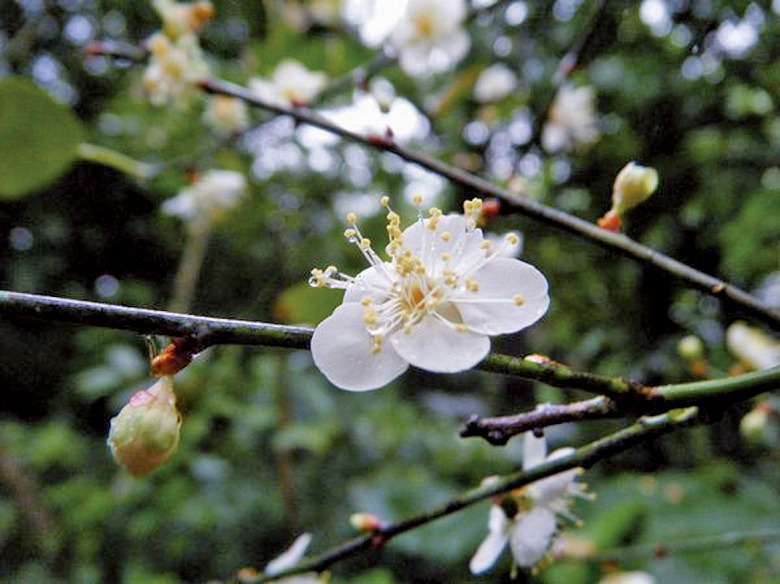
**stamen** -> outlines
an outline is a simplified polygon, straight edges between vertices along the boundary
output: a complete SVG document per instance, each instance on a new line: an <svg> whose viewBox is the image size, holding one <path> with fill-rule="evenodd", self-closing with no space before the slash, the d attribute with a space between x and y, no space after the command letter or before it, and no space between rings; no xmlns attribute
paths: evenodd
<svg viewBox="0 0 780 584"><path fill-rule="evenodd" d="M524 305L526 301L525 297L521 294L515 294L512 299L515 305L519 307Z"/></svg>

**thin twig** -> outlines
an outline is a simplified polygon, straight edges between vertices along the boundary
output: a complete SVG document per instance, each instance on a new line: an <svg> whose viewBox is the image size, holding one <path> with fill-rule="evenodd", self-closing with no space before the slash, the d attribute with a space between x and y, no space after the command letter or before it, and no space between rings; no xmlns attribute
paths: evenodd
<svg viewBox="0 0 780 584"><path fill-rule="evenodd" d="M233 344L308 349L313 332L312 328L272 324L253 321L208 317L8 291L0 291L0 314L132 331L143 334L196 337L198 350L217 344ZM478 369L535 380L557 387L583 390L607 396L615 401L623 414L657 413L668 409L700 404L704 402L727 403L748 398L780 386L780 367L727 378L651 387L617 377L607 377L585 372L575 372L568 367L537 355L521 358L492 353L478 365Z"/></svg>
<svg viewBox="0 0 780 584"><path fill-rule="evenodd" d="M579 236L604 247L659 269L678 278L693 287L721 299L729 301L746 313L762 319L773 328L780 329L780 311L771 308L754 296L720 279L700 271L657 251L642 245L624 235L605 230L592 223L494 185L483 179L428 155L403 146L384 136L358 133L342 127L313 111L302 108L290 108L274 104L260 98L246 88L223 80L209 79L200 84L205 92L238 98L253 106L277 113L291 116L298 122L307 124L354 142L397 155L404 160L418 165L468 190L486 197L496 197L506 200L514 207L529 217Z"/></svg>
<svg viewBox="0 0 780 584"><path fill-rule="evenodd" d="M394 537L423 525L452 514L491 497L508 492L544 478L575 468L588 468L597 462L621 452L633 446L665 434L677 428L697 423L697 408L690 408L682 412L675 414L670 413L640 420L628 427L577 449L571 454L550 460L532 468L506 476L471 490L437 508L396 523L389 523L372 532L351 540L319 555L302 561L289 569L254 580L259 584L298 574L312 572L322 572L337 562L371 549L379 548Z"/></svg>

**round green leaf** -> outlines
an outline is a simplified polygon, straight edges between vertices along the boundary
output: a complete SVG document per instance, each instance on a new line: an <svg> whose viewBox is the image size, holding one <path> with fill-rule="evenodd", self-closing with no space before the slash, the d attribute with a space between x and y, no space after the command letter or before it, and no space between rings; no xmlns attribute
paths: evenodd
<svg viewBox="0 0 780 584"><path fill-rule="evenodd" d="M83 137L83 130L79 121L68 108L57 102L47 93L29 80L18 77L9 77L0 81L0 199L14 199L44 187L62 174L76 158L78 146Z"/></svg>

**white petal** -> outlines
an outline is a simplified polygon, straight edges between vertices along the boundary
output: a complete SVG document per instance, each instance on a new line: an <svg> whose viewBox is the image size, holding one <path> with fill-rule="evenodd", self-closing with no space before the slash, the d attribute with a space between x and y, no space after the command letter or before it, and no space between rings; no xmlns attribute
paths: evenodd
<svg viewBox="0 0 780 584"><path fill-rule="evenodd" d="M546 439L544 436L538 437L529 431L524 433L523 454L523 469L528 470L544 462L546 457L547 450L546 443Z"/></svg>
<svg viewBox="0 0 780 584"><path fill-rule="evenodd" d="M509 540L509 521L501 508L497 505L493 505L490 510L490 514L488 523L489 529L489 534L481 544L470 562L469 567L472 574L480 574L488 570L496 561L502 552Z"/></svg>
<svg viewBox="0 0 780 584"><path fill-rule="evenodd" d="M312 536L308 533L304 533L295 540L288 550L284 552L279 556L267 564L265 571L269 574L274 574L291 567L298 563L303 557L310 543Z"/></svg>
<svg viewBox="0 0 780 584"><path fill-rule="evenodd" d="M459 333L446 323L432 316L426 316L418 323L412 327L410 332L398 331L391 336L390 340L397 353L404 359L416 367L430 371L448 373L468 370L484 359L490 349L489 337L468 331Z"/></svg>
<svg viewBox="0 0 780 584"><path fill-rule="evenodd" d="M316 366L335 385L343 389L353 391L363 391L382 387L408 369L408 363L396 353L390 345L386 342L383 350L377 353L373 352L373 338L366 330L362 319L364 308L358 303L348 303L338 307L331 316L320 323L315 330L311 343L312 356Z"/></svg>
<svg viewBox="0 0 780 584"><path fill-rule="evenodd" d="M382 271L383 268L376 266L371 266L358 274L354 279L354 283L346 289L343 301L344 304L356 302L360 302L364 297L368 296L372 298L376 304L383 301L392 285L391 281ZM383 264L389 273L394 268L389 264Z"/></svg>
<svg viewBox="0 0 780 584"><path fill-rule="evenodd" d="M480 286L477 292L463 291L451 297L461 314L464 323L477 332L492 335L515 332L531 325L544 315L549 305L547 280L541 272L531 265L511 258L497 257L489 261L471 276ZM523 302L520 306L512 300L518 295L522 296Z"/></svg>
<svg viewBox="0 0 780 584"><path fill-rule="evenodd" d="M485 256L485 252L480 246L484 239L480 229L466 230L466 221L462 215L451 214L440 218L434 231L427 228L420 221L414 223L403 232L403 240L406 248L423 261L429 276L437 278L446 266L459 272L482 261ZM449 254L453 257L446 265L441 256L445 253ZM449 233L449 238L441 239L444 233Z"/></svg>
<svg viewBox="0 0 780 584"><path fill-rule="evenodd" d="M528 512L519 514L514 519L514 524L510 532L510 548L516 563L521 567L531 567L541 560L549 548L556 531L556 521L553 513L543 508L535 507Z"/></svg>

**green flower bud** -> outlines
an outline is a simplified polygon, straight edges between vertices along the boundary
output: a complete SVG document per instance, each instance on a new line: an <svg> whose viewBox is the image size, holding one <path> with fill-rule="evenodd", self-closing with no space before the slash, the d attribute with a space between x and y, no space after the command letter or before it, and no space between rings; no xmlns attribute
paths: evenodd
<svg viewBox="0 0 780 584"><path fill-rule="evenodd" d="M620 216L628 210L638 205L651 196L658 187L659 177L655 169L639 165L632 161L623 167L616 177L613 184L612 203L612 212Z"/></svg>
<svg viewBox="0 0 780 584"><path fill-rule="evenodd" d="M135 477L145 476L167 461L174 453L178 445L181 422L181 416L176 407L176 397L173 390L172 376L163 376L149 389L136 392L116 417L112 418L107 442L115 459Z"/></svg>
<svg viewBox="0 0 780 584"><path fill-rule="evenodd" d="M701 339L694 335L687 335L679 341L677 348L678 354L683 358L690 361L690 360L699 359L704 356L704 345Z"/></svg>

